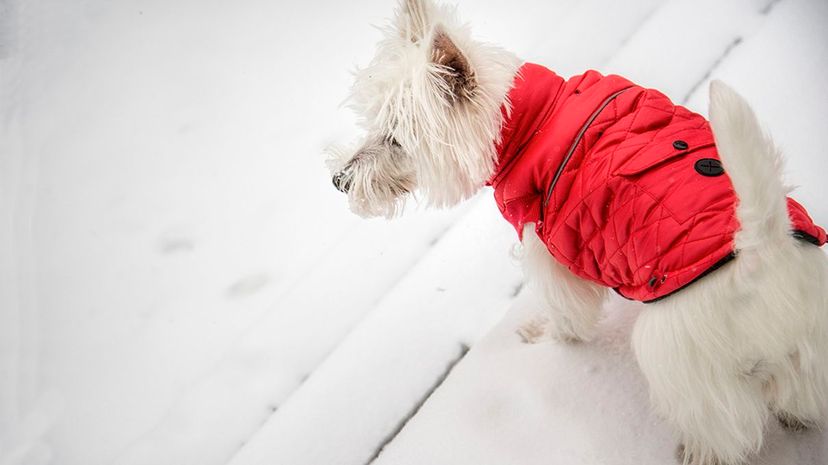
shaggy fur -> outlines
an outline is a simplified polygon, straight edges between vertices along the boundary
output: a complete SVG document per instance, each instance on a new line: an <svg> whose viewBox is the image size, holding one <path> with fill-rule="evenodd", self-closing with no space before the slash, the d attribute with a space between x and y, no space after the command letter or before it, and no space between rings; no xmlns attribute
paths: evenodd
<svg viewBox="0 0 828 465"><path fill-rule="evenodd" d="M401 6L392 25L384 29L384 38L378 45L375 57L367 67L356 72L355 81L349 101L351 107L361 118L360 123L369 135L358 154L383 141L393 141L401 147L401 157L407 157L413 169L417 189L428 205L438 207L451 206L469 197L479 190L493 171L497 156L495 145L500 136L502 121L501 108L504 104L521 61L516 56L497 47L474 42L467 27L458 23L454 10L448 7L410 0ZM378 179L394 174L366 168L362 174L350 174L354 170L347 166L344 175L355 179L348 192L351 205L362 206L354 211L364 216L395 216L402 202L381 194L362 197L361 192L373 193L381 183ZM340 171L353 153L338 151L331 166Z"/></svg>
<svg viewBox="0 0 828 465"><path fill-rule="evenodd" d="M828 271L828 261L822 250L792 238L785 202L786 191L781 181L782 159L770 140L764 135L747 103L725 85L715 81L711 86L711 122L720 155L740 200L737 211L741 226L734 239L740 254L735 261L668 299L646 306L634 329L633 344L640 365L649 382L652 399L657 410L680 430L688 459L701 463L738 464L760 449L764 431L771 413L812 427L820 424L828 412Z"/></svg>
<svg viewBox="0 0 828 465"><path fill-rule="evenodd" d="M822 250L791 238L782 174L782 157L763 133L747 103L727 86L715 81L711 86L711 122L720 156L738 197L737 215L742 227L734 237L737 258L679 293L645 307L634 328L633 345L640 366L649 383L654 408L675 427L681 438L681 460L686 464L739 464L761 448L766 425L774 415L791 428L821 425L828 412L828 279L828 260ZM424 0L404 0L369 66L357 72L350 101L368 135L358 149L335 151L331 165L335 186L348 194L351 209L363 216L396 216L408 195L418 191L429 206L453 205L478 191L493 174L501 128L509 107L507 96L521 61L509 52L472 40L467 27L459 25L453 9ZM592 339L607 289L576 277L550 255L531 223L525 226L522 254L526 276L547 303L544 313L519 331L529 343L550 336L567 343Z"/></svg>

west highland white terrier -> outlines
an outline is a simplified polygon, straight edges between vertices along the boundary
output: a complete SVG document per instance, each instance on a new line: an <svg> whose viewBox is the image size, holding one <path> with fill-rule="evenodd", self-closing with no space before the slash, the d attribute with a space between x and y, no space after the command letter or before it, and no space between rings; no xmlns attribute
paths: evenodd
<svg viewBox="0 0 828 465"><path fill-rule="evenodd" d="M525 63L503 49L473 40L467 27L458 22L453 9L424 0L404 0L369 66L357 72L350 101L368 135L354 151L338 150L332 164L334 186L347 194L352 211L363 216L397 216L409 194L416 192L432 207L454 206L489 184L504 216L522 239L526 277L548 302L541 320L529 322L521 332L529 341L544 333L564 342L586 341L592 338L609 288L628 298L648 303L635 324L632 341L638 362L649 384L654 407L681 436L681 460L687 464L738 464L760 449L769 419L776 416L785 427L796 429L820 425L828 410L828 261L819 247L827 241L825 231L813 223L802 206L789 198L781 176L783 161L744 100L719 81L710 86L710 121L672 102L658 91L642 88L621 77L590 71L566 80L540 65Z"/></svg>

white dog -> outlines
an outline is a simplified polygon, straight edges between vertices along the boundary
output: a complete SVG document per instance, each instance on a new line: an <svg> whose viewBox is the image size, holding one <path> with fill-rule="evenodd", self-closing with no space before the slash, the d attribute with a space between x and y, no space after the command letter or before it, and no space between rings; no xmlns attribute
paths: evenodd
<svg viewBox="0 0 828 465"><path fill-rule="evenodd" d="M609 287L635 300L649 301L634 328L633 343L638 362L650 385L653 404L681 435L684 464L738 464L760 449L768 420L776 415L784 426L795 429L820 425L828 411L828 261L821 249L794 237L822 245L825 231L813 225L798 203L792 207L781 179L782 160L744 100L721 83L712 84L710 114L715 143L704 118L671 104L662 94L592 72L567 81L536 65L525 65L510 52L472 40L466 27L459 26L452 9L424 0L404 1L370 65L357 73L351 101L369 135L355 151L338 150L332 164L334 185L347 194L352 209L360 215L395 217L409 193L419 192L430 206L451 206L492 184L501 210L522 236L527 277L549 302L542 323L529 323L522 333L533 340L542 332L567 342L591 339ZM645 142L629 143L641 134L616 129L618 119L633 111L652 119L647 125L661 124L657 112L641 112L642 102L674 112ZM525 194L510 192L523 187L500 180L520 169L536 183ZM571 146L539 142L576 129ZM615 90L597 106L589 103L601 86ZM694 238L705 228L721 230L710 243ZM676 202L670 190L693 189L698 194ZM547 81L552 88L547 107L532 108L532 101L544 102ZM685 215L676 209L688 203L694 221L675 221ZM660 135L671 130L670 145L660 146ZM552 124L559 111L575 114ZM594 192L611 192L596 204ZM647 255L650 265L633 267ZM637 205L632 213L624 213L624 205ZM654 222L643 225L648 214L656 215ZM537 166L525 161L539 155ZM653 146L662 152L647 156ZM592 243L584 237L605 237Z"/></svg>

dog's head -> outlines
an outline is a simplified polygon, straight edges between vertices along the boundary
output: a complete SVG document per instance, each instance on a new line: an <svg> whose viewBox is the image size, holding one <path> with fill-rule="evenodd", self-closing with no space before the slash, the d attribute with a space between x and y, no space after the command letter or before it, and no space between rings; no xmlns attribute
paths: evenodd
<svg viewBox="0 0 828 465"><path fill-rule="evenodd" d="M383 29L384 39L378 44L375 56L368 66L357 71L349 102L367 134L362 143L352 150L335 150L331 163L334 186L348 194L352 210L363 216L393 216L399 212L408 194L419 192L430 206L448 206L467 198L481 187L492 173L496 159L495 145L499 138L502 121L501 109L520 62L515 56L498 48L471 40L468 28L458 23L452 8L435 4L430 0L403 0L391 25Z"/></svg>

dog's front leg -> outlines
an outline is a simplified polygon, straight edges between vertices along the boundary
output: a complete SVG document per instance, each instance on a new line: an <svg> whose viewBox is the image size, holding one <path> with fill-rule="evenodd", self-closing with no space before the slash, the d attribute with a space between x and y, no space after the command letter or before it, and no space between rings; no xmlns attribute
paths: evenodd
<svg viewBox="0 0 828 465"><path fill-rule="evenodd" d="M532 320L521 327L518 332L526 342L535 343L550 337L557 340L570 343L590 340L594 335L596 325L600 317L601 308L607 293L606 288L577 277L551 256L546 246L536 235L534 224L530 223L524 226L522 249L519 253L525 274L530 286L542 297L545 309Z"/></svg>

